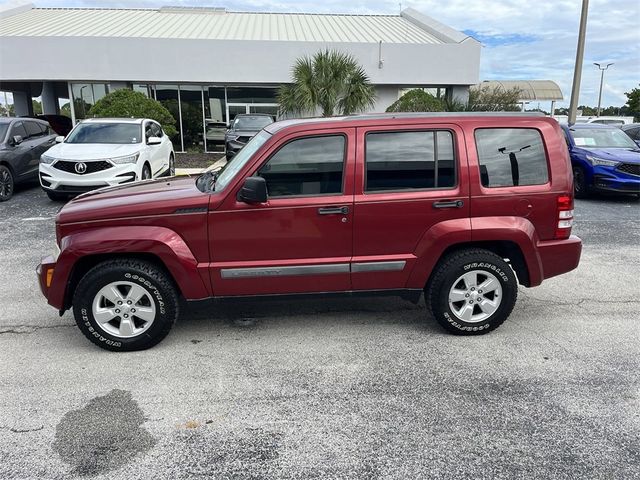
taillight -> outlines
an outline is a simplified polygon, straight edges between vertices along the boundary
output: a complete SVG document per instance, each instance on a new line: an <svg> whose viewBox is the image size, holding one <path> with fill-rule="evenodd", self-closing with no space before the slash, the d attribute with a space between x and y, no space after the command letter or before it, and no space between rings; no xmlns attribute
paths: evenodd
<svg viewBox="0 0 640 480"><path fill-rule="evenodd" d="M557 198L557 216L558 221L555 236L556 239L566 239L570 236L573 223L574 212L573 207L573 197L569 195L562 195Z"/></svg>

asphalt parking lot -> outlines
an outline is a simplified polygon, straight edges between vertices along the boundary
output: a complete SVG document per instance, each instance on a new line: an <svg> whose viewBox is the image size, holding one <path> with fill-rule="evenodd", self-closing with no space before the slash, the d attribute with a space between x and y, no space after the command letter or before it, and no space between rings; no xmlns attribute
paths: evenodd
<svg viewBox="0 0 640 480"><path fill-rule="evenodd" d="M584 239L583 261L576 271L547 281L541 287L520 290L518 303L509 320L495 332L477 338L446 335L427 314L423 302L416 306L398 299L378 299L230 305L214 309L191 309L161 344L149 351L121 354L99 350L79 333L68 311L61 319L39 293L34 270L41 256L54 250L53 217L61 205L50 202L37 186L19 189L13 199L0 205L0 478L48 479L86 477L102 479L261 478L554 478L640 478L640 203L625 197L606 197L576 202L577 223L573 231Z"/></svg>

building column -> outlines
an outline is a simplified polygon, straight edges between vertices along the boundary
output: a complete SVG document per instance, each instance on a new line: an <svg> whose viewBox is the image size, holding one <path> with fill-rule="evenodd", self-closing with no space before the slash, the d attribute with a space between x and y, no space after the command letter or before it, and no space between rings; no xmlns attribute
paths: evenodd
<svg viewBox="0 0 640 480"><path fill-rule="evenodd" d="M43 82L43 86L41 94L42 107L43 109L43 114L59 114L59 108L56 90L54 82Z"/></svg>
<svg viewBox="0 0 640 480"><path fill-rule="evenodd" d="M15 113L16 116L33 116L33 106L31 100L31 96L25 92L21 91L12 91L13 97Z"/></svg>

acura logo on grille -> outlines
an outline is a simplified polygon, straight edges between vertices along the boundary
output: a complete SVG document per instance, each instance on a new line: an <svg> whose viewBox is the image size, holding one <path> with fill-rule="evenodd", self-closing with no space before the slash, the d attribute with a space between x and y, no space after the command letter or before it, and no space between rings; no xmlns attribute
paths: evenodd
<svg viewBox="0 0 640 480"><path fill-rule="evenodd" d="M75 169L76 173L81 174L85 173L87 169L87 165L86 164L82 162L78 162L77 164L76 162Z"/></svg>

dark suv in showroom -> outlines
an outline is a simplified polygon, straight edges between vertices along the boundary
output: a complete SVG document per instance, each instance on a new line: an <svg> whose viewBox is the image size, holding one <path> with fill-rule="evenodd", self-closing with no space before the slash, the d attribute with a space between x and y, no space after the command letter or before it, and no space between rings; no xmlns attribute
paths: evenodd
<svg viewBox="0 0 640 480"><path fill-rule="evenodd" d="M262 129L274 121L272 116L267 114L237 114L231 124L225 135L225 146L227 159L230 159L254 136Z"/></svg>
<svg viewBox="0 0 640 480"><path fill-rule="evenodd" d="M14 184L37 179L39 167L40 156L49 148L55 144L56 133L52 131L47 122L41 120L26 118L2 117L0 121L0 201L7 201L14 193Z"/></svg>

